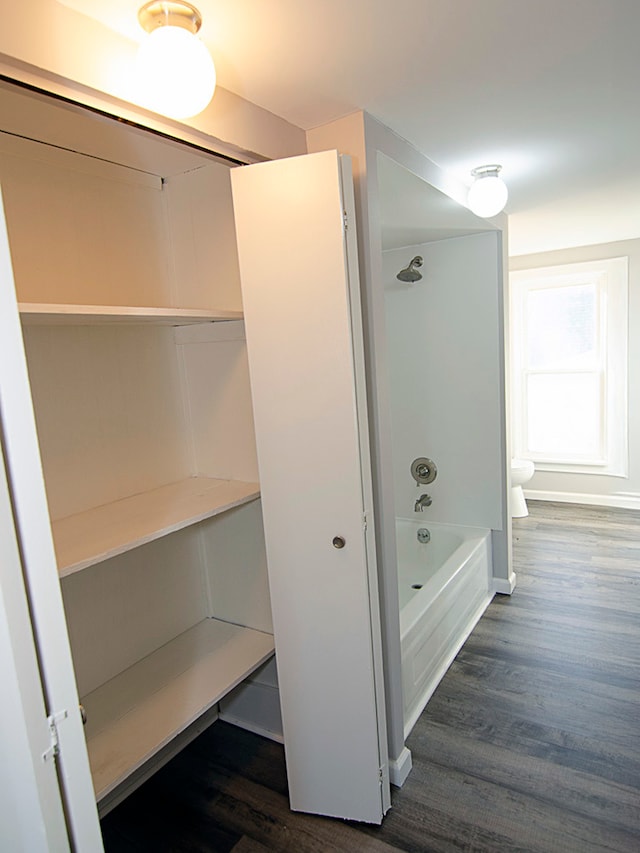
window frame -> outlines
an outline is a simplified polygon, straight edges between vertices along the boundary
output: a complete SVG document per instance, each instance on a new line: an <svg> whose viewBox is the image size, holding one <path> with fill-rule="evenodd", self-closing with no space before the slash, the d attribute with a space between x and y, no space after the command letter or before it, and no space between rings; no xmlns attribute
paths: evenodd
<svg viewBox="0 0 640 853"><path fill-rule="evenodd" d="M558 472L595 474L628 477L628 378L628 256L512 271L510 275L511 315L511 375L513 442L513 456L533 461L537 470ZM598 456L581 454L561 455L527 449L528 400L527 385L528 376L544 374L567 375L580 373L597 374L600 397L600 452ZM527 345L529 332L526 315L527 297L531 291L575 286L582 284L594 285L596 289L597 319L596 335L600 356L596 368L530 368L526 361Z"/></svg>

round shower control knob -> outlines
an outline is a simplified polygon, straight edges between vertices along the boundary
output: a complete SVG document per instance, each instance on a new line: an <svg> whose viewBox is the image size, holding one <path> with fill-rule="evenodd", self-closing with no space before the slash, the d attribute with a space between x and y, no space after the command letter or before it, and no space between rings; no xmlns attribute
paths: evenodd
<svg viewBox="0 0 640 853"><path fill-rule="evenodd" d="M333 546L337 549L341 549L345 547L347 541L341 536L335 536L332 541Z"/></svg>
<svg viewBox="0 0 640 853"><path fill-rule="evenodd" d="M437 473L437 466L431 459L424 457L417 457L411 464L411 474L417 485L422 484L430 484L436 479Z"/></svg>

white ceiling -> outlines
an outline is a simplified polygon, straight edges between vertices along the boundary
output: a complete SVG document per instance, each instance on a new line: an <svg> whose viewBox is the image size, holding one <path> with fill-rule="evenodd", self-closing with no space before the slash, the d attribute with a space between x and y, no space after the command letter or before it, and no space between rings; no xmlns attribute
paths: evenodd
<svg viewBox="0 0 640 853"><path fill-rule="evenodd" d="M511 254L640 237L640 114L638 92L640 77L640 0L238 0L195 0L204 18L202 34L217 64L219 84L307 130L360 108L368 111L440 165L466 181L473 166L501 162L510 193ZM71 7L132 38L137 38L137 0L60 0Z"/></svg>

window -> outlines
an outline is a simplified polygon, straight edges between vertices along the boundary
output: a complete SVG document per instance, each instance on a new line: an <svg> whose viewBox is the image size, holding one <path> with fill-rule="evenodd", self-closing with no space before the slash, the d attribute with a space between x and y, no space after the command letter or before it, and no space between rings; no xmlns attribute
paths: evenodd
<svg viewBox="0 0 640 853"><path fill-rule="evenodd" d="M628 461L627 440L627 257L511 272L514 456L534 460L537 469L627 476Z"/></svg>

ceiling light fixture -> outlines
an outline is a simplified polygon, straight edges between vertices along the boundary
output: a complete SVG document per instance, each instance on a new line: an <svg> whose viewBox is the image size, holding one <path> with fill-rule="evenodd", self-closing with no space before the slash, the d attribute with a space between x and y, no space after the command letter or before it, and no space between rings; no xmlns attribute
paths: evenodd
<svg viewBox="0 0 640 853"><path fill-rule="evenodd" d="M473 169L471 173L475 180L468 192L468 205L472 212L481 217L488 218L496 215L502 211L506 204L508 197L508 190L504 182L499 176L502 167L498 165L486 165Z"/></svg>
<svg viewBox="0 0 640 853"><path fill-rule="evenodd" d="M138 20L148 35L138 50L137 65L138 99L143 106L169 117L179 119L190 117L202 112L213 97L216 81L216 74L213 61L206 47L197 35L202 23L202 18L198 10L190 4L181 0L169 2L154 0L145 4L138 12Z"/></svg>

